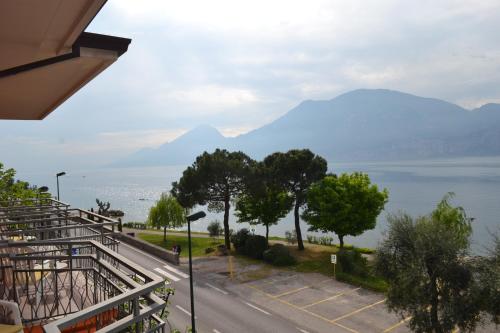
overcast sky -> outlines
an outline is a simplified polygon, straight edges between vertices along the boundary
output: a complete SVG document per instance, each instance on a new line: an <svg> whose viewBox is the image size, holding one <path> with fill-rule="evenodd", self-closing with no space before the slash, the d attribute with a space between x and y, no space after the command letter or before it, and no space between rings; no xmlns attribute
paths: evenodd
<svg viewBox="0 0 500 333"><path fill-rule="evenodd" d="M372 0L320 1L267 0L237 1L109 0L87 30L95 32L133 38L129 51L108 69L41 122L0 121L0 162L15 168L26 169L29 164L37 168L81 167L106 163L144 147L155 147L200 124L211 124L226 135L235 136L272 121L305 99L330 99L342 93L359 88L388 88L427 97L441 98L468 108L473 108L488 102L500 102L500 0L444 1L390 1Z"/></svg>

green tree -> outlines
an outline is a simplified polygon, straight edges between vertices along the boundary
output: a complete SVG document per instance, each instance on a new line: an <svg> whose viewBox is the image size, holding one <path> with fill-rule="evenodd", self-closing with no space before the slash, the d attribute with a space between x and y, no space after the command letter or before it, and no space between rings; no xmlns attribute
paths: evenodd
<svg viewBox="0 0 500 333"><path fill-rule="evenodd" d="M310 226L309 230L313 231L332 232L336 233L339 239L341 250L344 245L344 237L348 235L353 236L357 236L368 230L375 228L376 224L376 219L384 207L387 202L388 194L387 190L379 191L377 185L371 183L368 175L358 172L350 174L343 174L337 177L336 175L329 175L311 186L307 198L307 205L302 217Z"/></svg>
<svg viewBox="0 0 500 333"><path fill-rule="evenodd" d="M208 233L209 231L209 236L212 237L217 238L222 232L223 231L219 221L217 220L213 220L215 221L210 222L207 228Z"/></svg>
<svg viewBox="0 0 500 333"><path fill-rule="evenodd" d="M46 192L41 192L36 186L32 186L27 182L15 179L16 171L12 168L4 169L4 165L0 162L0 204L8 205L8 203L13 201L20 200L25 200L39 198L50 198L50 193Z"/></svg>
<svg viewBox="0 0 500 333"><path fill-rule="evenodd" d="M493 248L489 249L486 256L476 257L476 276L479 285L477 295L477 299L485 313L486 313L491 317L491 321L497 325L500 325L500 239L498 235L494 235Z"/></svg>
<svg viewBox="0 0 500 333"><path fill-rule="evenodd" d="M277 184L291 194L294 201L294 207L293 205L294 214L295 228L297 236L297 241L299 250L304 250L302 235L300 225L300 217L299 210L305 203L308 189L312 183L321 179L325 176L327 169L327 163L325 159L313 153L306 148L301 150L291 150L286 153L277 152L267 156L264 160L264 164L269 170L272 177Z"/></svg>
<svg viewBox="0 0 500 333"><path fill-rule="evenodd" d="M155 205L151 207L149 213L147 223L154 227L163 227L164 231L164 241L166 241L166 232L167 228L176 228L180 227L184 225L186 221L185 212L184 208L177 202L176 198L170 195L163 193L160 198Z"/></svg>
<svg viewBox="0 0 500 333"><path fill-rule="evenodd" d="M202 205L208 204L209 211L224 212L223 226L224 225L225 244L228 249L230 248L229 215L231 204L231 200L243 191L246 178L249 174L254 162L251 158L241 152L232 152L218 149L212 153L206 152L196 158L195 162L183 172L183 175L179 181L172 183L173 188L171 192L179 201L183 207L192 207L197 204Z"/></svg>
<svg viewBox="0 0 500 333"><path fill-rule="evenodd" d="M254 169L251 179L251 183L248 183L244 192L237 198L236 202L235 213L240 222L247 222L253 225L260 224L266 226L266 241L268 245L269 231L270 226L277 224L279 220L285 216L291 210L293 203L293 199L291 195L272 181L269 173L262 163L258 163Z"/></svg>
<svg viewBox="0 0 500 333"><path fill-rule="evenodd" d="M464 232L464 224L470 224L462 208L450 206L447 195L431 214L415 219L403 213L389 216L389 229L377 252L375 265L376 271L388 281L389 285L386 304L390 310L396 312L403 318L411 317L409 324L412 330L418 332L452 332L457 326L464 331L473 331L479 320L483 302L479 301L478 292L481 288L475 277L474 261L469 255L469 242L470 232Z"/></svg>

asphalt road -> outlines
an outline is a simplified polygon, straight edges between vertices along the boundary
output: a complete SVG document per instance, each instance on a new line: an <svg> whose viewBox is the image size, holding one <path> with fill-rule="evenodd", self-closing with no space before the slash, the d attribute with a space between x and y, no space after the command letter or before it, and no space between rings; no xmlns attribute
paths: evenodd
<svg viewBox="0 0 500 333"><path fill-rule="evenodd" d="M194 275L195 313L197 333L230 333L237 332L241 333L270 332L276 333L281 332L309 332L302 328L298 327L293 322L274 313L268 309L264 309L224 289L215 282L210 280L205 276L197 275L195 270ZM171 302L168 308L169 313L168 320L172 328L176 328L185 333L187 327L191 327L189 280L187 271L126 244L120 243L119 253L156 274L166 277L171 281L171 285L175 290L175 295L171 297Z"/></svg>

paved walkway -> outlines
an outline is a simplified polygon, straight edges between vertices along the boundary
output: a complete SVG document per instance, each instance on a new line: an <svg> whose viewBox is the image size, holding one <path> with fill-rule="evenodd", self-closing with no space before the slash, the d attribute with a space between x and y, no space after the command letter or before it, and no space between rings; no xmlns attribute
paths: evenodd
<svg viewBox="0 0 500 333"><path fill-rule="evenodd" d="M142 229L123 228L123 233L135 233L136 235L140 233L153 234L158 234L163 235L163 230ZM167 229L167 237L168 235L181 236L187 236L187 232L178 232L168 231ZM205 233L192 233L192 237L206 238L210 238L209 234Z"/></svg>

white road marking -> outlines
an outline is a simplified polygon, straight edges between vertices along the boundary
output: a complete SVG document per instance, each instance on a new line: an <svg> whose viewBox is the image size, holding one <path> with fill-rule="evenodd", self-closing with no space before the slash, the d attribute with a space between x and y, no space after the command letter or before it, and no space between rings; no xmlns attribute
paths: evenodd
<svg viewBox="0 0 500 333"><path fill-rule="evenodd" d="M249 306L256 310L257 310L267 315L271 316L272 315L268 312L256 306L254 306L254 305L247 302L242 302Z"/></svg>
<svg viewBox="0 0 500 333"><path fill-rule="evenodd" d="M176 305L177 308L189 316L191 316L191 313L180 306L178 305Z"/></svg>
<svg viewBox="0 0 500 333"><path fill-rule="evenodd" d="M309 332L298 327L296 327L300 332L305 333L309 333Z"/></svg>
<svg viewBox="0 0 500 333"><path fill-rule="evenodd" d="M225 295L226 295L228 294L229 293L219 288L208 283L205 283L205 285Z"/></svg>
<svg viewBox="0 0 500 333"><path fill-rule="evenodd" d="M216 333L222 333L216 329L213 329L213 332Z"/></svg>
<svg viewBox="0 0 500 333"><path fill-rule="evenodd" d="M159 268L155 268L154 270L162 275L175 282L180 281L180 279L173 275Z"/></svg>
<svg viewBox="0 0 500 333"><path fill-rule="evenodd" d="M186 274L179 270L168 265L163 266L168 270L173 272L182 277L183 278L189 278L189 275Z"/></svg>

